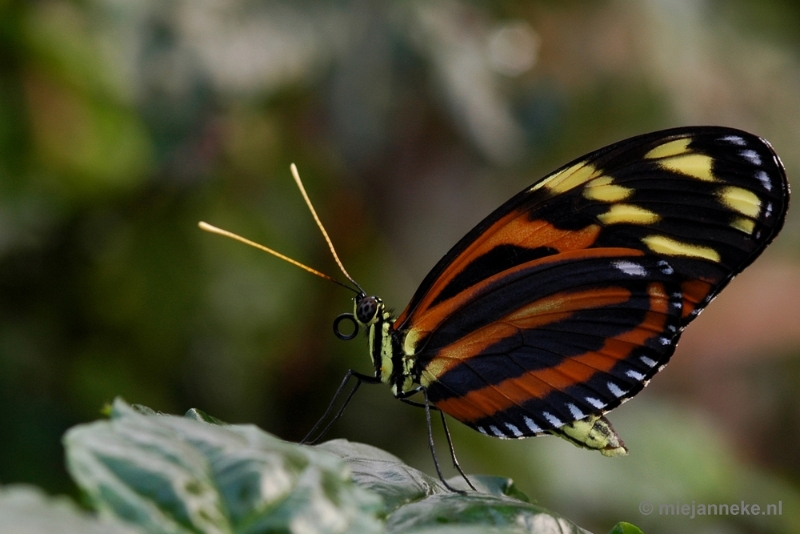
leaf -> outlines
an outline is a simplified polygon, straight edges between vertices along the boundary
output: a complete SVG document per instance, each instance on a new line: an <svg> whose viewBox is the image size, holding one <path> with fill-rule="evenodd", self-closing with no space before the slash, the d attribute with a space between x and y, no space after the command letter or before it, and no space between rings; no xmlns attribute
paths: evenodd
<svg viewBox="0 0 800 534"><path fill-rule="evenodd" d="M345 463L331 454L308 447L284 442L250 425L208 424L199 420L149 413L116 400L111 411L111 420L73 427L65 436L68 468L78 484L101 514L119 518L139 526L148 532L203 532L208 533L286 531L308 530L324 533L355 532L381 532L382 526L376 515L380 512L380 499L356 486Z"/></svg>
<svg viewBox="0 0 800 534"><path fill-rule="evenodd" d="M470 475L470 480L478 491L467 490L466 482L457 476L447 482L466 491L462 494L449 492L439 480L405 464L399 458L374 447L339 439L313 447L284 442L250 425L230 425L197 410L190 410L184 418L159 414L143 406L130 406L117 399L109 411L111 419L73 428L65 437L69 470L102 516L121 519L148 532L254 533L259 532L369 533L375 532L423 534L520 533L583 533L587 532L564 518L534 504L507 478ZM631 534L636 530L614 530L614 534ZM629 528L622 523L614 529Z"/></svg>
<svg viewBox="0 0 800 534"><path fill-rule="evenodd" d="M431 496L418 502L401 507L387 519L387 531L391 533L448 532L440 529L445 525L458 526L480 526L485 531L490 528L495 532L548 534L585 533L586 531L567 520L540 507L514 499L482 494L469 494L465 496L451 493Z"/></svg>
<svg viewBox="0 0 800 534"><path fill-rule="evenodd" d="M100 534L143 534L144 531L112 518L98 518L80 509L66 497L50 497L36 487L22 485L10 485L0 489L0 532L19 534L60 534L65 533Z"/></svg>
<svg viewBox="0 0 800 534"><path fill-rule="evenodd" d="M408 503L418 501L434 494L449 493L439 480L432 477L403 463L400 459L380 449L362 443L353 443L343 439L338 439L319 444L316 448L330 452L345 460L352 470L354 481L361 487L379 494L383 498L384 514L388 515L400 507Z"/></svg>
<svg viewBox="0 0 800 534"><path fill-rule="evenodd" d="M619 522L608 534L643 534L643 531L634 525L626 522Z"/></svg>
<svg viewBox="0 0 800 534"><path fill-rule="evenodd" d="M403 463L396 457L377 448L340 439L320 444L318 448L337 454L350 465L356 483L382 496L387 517L386 526L388 533L429 533L434 534L461 533L529 533L544 534L585 533L586 531L558 515L530 503L528 498L516 488L511 480L505 478L470 475L470 479L479 491L469 491L463 495L450 492L437 480ZM465 489L466 483L458 477L447 482Z"/></svg>

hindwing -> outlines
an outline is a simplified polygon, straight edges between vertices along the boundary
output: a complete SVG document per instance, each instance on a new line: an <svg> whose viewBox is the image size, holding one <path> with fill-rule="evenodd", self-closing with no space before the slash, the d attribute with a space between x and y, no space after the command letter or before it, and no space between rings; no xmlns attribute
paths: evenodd
<svg viewBox="0 0 800 534"><path fill-rule="evenodd" d="M668 361L683 329L733 277L754 260L781 229L788 204L788 184L780 160L766 141L740 130L718 127L688 127L652 133L621 141L576 160L525 189L487 217L454 246L431 271L392 327L406 355L414 358L413 377L428 389L429 398L438 408L474 428L499 437L529 437L588 416L604 413L638 392Z"/></svg>

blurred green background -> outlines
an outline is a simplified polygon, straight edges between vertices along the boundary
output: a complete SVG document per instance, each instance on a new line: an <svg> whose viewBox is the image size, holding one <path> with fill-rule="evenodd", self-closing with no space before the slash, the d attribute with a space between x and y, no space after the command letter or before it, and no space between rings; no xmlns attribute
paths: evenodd
<svg viewBox="0 0 800 534"><path fill-rule="evenodd" d="M54 493L75 493L63 466L60 437L69 426L99 418L102 405L117 396L173 414L195 407L233 423L251 422L287 440L299 440L318 418L348 368L371 372L365 342L339 342L330 331L333 317L351 309L350 293L263 253L197 230L199 219L239 233L335 276L339 274L288 173L294 161L349 272L365 287L400 312L427 271L463 234L499 204L552 169L586 152L627 136L682 124L721 124L749 130L771 140L795 185L800 168L800 4L785 0L508 1L286 2L212 0L106 0L25 2L0 0L0 483L30 482ZM552 438L499 442L452 423L457 451L467 472L510 476L539 503L601 533L625 519L651 532L800 532L800 215L792 211L777 242L690 327L668 368L649 388L610 416L632 452L625 459L609 459ZM422 412L395 401L385 387L364 387L330 435L379 445L432 475ZM659 503L782 503L782 516L679 517L658 515ZM655 504L654 514L639 513L643 500Z"/></svg>

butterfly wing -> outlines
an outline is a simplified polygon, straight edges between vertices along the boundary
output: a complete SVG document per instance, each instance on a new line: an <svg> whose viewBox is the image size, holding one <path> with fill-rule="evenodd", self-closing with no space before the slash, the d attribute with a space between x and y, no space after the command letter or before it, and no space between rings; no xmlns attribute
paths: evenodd
<svg viewBox="0 0 800 534"><path fill-rule="evenodd" d="M788 185L782 165L767 142L746 132L720 127L688 127L647 134L616 143L570 163L512 198L473 229L433 268L393 326L407 355L414 355L414 378L427 388L429 399L440 409L476 429L500 437L525 437L556 429L571 422L608 411L635 394L668 362L683 329L722 288L765 249L781 228L788 204Z"/></svg>

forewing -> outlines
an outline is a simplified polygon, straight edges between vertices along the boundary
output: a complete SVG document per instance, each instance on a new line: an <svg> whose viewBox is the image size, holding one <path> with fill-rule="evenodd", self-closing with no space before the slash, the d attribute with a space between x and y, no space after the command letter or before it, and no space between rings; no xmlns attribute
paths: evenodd
<svg viewBox="0 0 800 534"><path fill-rule="evenodd" d="M429 273L393 326L400 331L411 329L427 313L435 312L436 306L459 295L474 284L521 263L567 251L611 247L632 248L668 259L676 268L676 276L685 286L685 317L715 296L731 278L754 260L780 231L788 205L788 184L782 164L767 141L741 130L719 127L687 127L651 133L624 140L579 158L519 193L487 217L457 243Z"/></svg>

